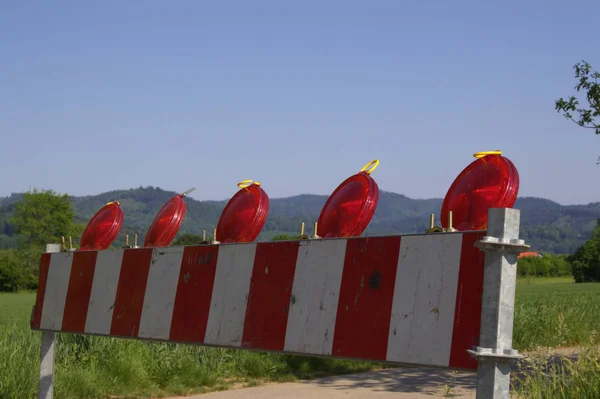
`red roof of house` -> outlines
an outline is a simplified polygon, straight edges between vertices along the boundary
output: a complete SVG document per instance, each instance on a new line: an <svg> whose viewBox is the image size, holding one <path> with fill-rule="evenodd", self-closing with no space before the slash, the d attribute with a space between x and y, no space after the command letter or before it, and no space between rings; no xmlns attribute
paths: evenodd
<svg viewBox="0 0 600 399"><path fill-rule="evenodd" d="M531 257L541 257L542 255L538 252L523 252L519 254L518 258Z"/></svg>

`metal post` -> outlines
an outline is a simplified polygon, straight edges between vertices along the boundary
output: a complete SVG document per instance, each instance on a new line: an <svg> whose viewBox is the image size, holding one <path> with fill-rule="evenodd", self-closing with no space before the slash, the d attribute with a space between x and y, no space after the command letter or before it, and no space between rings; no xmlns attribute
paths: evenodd
<svg viewBox="0 0 600 399"><path fill-rule="evenodd" d="M55 332L43 331L42 335L40 363L40 377L38 399L53 399L53 380L55 360ZM60 244L46 244L46 252L51 253L56 252L60 252Z"/></svg>
<svg viewBox="0 0 600 399"><path fill-rule="evenodd" d="M519 237L520 211L516 209L500 208L496 208L488 210L488 221L487 236L474 245L486 252L485 258L480 337L479 346L468 352L478 358L477 389L476 398L481 399L509 399L511 361L524 357L512 348L512 342L518 254L530 248Z"/></svg>

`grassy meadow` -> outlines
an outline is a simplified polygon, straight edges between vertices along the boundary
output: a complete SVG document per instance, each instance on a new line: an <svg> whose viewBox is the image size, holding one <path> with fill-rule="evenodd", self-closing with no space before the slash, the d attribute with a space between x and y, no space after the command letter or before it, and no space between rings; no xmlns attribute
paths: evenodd
<svg viewBox="0 0 600 399"><path fill-rule="evenodd" d="M148 397L179 395L226 389L236 386L250 386L267 381L286 381L330 375L351 373L385 367L374 363L296 356L163 343L62 334L57 334L57 345L55 379L55 397L59 398ZM29 320L36 293L0 294L0 399L23 399L37 397L41 333L29 330Z"/></svg>
<svg viewBox="0 0 600 399"><path fill-rule="evenodd" d="M379 364L201 347L106 338L58 334L55 392L58 398L138 397L180 395L252 385L267 381L286 381L332 374L350 373L383 367ZM600 284L574 284L571 278L540 278L536 279L519 279L515 310L514 347L522 351L553 347L578 346L593 346L600 343ZM0 294L0 398L32 398L36 396L39 364L40 333L30 331L28 323L35 298L33 293ZM517 391L526 397L537 398L568 397L573 392L583 392L587 389L600 389L600 367L594 354L577 363L567 363L569 378L563 377L565 370L554 370L557 377L549 385L546 370L540 369L521 380Z"/></svg>
<svg viewBox="0 0 600 399"><path fill-rule="evenodd" d="M532 350L549 347L562 347L595 344L600 343L600 286L600 283L585 283L575 284L570 276L558 278L536 278L518 280L515 307L515 317L513 341L513 346L520 351Z"/></svg>

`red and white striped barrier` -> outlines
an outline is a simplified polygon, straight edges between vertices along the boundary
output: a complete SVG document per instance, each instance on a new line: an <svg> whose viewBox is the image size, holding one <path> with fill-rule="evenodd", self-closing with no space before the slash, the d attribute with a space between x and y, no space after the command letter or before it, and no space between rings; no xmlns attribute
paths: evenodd
<svg viewBox="0 0 600 399"><path fill-rule="evenodd" d="M48 253L42 256L37 298L31 321L31 329L230 347L381 361L395 363L476 369L478 362L466 352L479 343L485 254L473 246L486 232L453 233L276 242Z"/></svg>

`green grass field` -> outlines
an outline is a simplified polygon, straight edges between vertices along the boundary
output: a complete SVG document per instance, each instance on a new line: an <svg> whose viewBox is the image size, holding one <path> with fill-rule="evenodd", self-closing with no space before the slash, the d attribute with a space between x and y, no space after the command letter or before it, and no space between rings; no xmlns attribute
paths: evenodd
<svg viewBox="0 0 600 399"><path fill-rule="evenodd" d="M331 374L342 374L383 367L379 364L221 349L117 339L59 334L55 392L59 398L100 398L108 395L124 397L179 395L228 388L235 385L251 385L266 381L285 381ZM600 327L600 284L574 284L570 278L551 279L523 279L518 281L515 314L514 347L522 351L545 347L598 344ZM39 361L40 333L30 331L28 324L35 297L32 293L0 294L0 398L32 398L36 396Z"/></svg>
<svg viewBox="0 0 600 399"><path fill-rule="evenodd" d="M529 350L547 347L558 347L595 344L600 343L600 284L594 283L575 284L571 278L549 278L544 279L523 279L518 282L515 307L514 340L513 346L520 350Z"/></svg>
<svg viewBox="0 0 600 399"><path fill-rule="evenodd" d="M374 363L296 356L163 343L62 334L57 334L55 397L68 398L139 397L180 395L225 389L239 385L244 386L253 385L266 381L287 381L336 374L345 374L385 367ZM21 399L37 397L37 381L39 374L40 333L31 331L28 324L35 298L35 293L0 294L0 399Z"/></svg>

